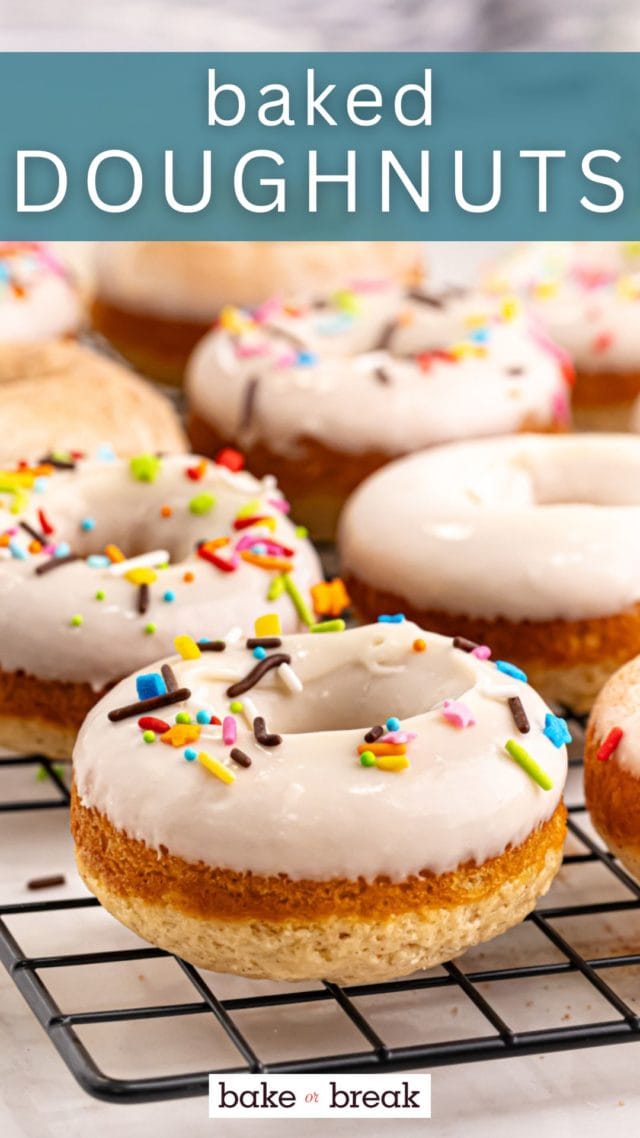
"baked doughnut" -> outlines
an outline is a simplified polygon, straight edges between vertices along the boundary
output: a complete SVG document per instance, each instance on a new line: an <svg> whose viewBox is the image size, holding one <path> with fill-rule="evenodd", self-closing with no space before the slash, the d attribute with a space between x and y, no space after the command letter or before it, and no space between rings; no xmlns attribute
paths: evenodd
<svg viewBox="0 0 640 1138"><path fill-rule="evenodd" d="M412 243L338 242L318 243L131 242L102 244L96 248L96 297L93 309L93 325L143 372L166 382L180 383L189 354L225 304L255 306L274 293L304 298L341 287L345 279L364 280L419 278L423 272L423 247Z"/></svg>
<svg viewBox="0 0 640 1138"><path fill-rule="evenodd" d="M234 309L224 310L219 327L201 341L189 364L187 376L188 426L195 450L212 455L222 442L238 445L246 452L248 467L258 474L272 468L298 516L318 539L333 537L337 514L350 492L371 472L398 455L457 438L523 430L552 430L567 424L566 362L508 304L487 308L487 298L459 290L436 294L386 284L379 288L342 291L310 306L294 307L271 301L250 314Z"/></svg>
<svg viewBox="0 0 640 1138"><path fill-rule="evenodd" d="M490 274L488 284L494 290L520 293L553 340L568 352L576 368L576 382L572 399L577 424L583 428L613 430L627 428L631 404L640 391L640 242L555 242L524 245L506 255Z"/></svg>
<svg viewBox="0 0 640 1138"><path fill-rule="evenodd" d="M640 749L639 745L640 705L640 658L634 658L611 677L599 695L592 710L586 736L584 766L586 802L594 825L611 850L635 877L640 878Z"/></svg>
<svg viewBox="0 0 640 1138"><path fill-rule="evenodd" d="M35 459L53 449L92 452L107 440L122 457L146 451L185 451L188 444L177 415L169 401L149 384L128 369L74 340L57 340L34 344L0 344L0 422L12 425L0 435L0 464L12 464L22 459Z"/></svg>
<svg viewBox="0 0 640 1138"><path fill-rule="evenodd" d="M160 458L146 453L128 460L62 460L54 455L38 464L0 472L0 746L68 759L81 721L100 696L132 666L141 668L171 649L177 632L200 634L211 628L226 635L234 627L249 628L255 615L267 607L288 631L300 627L296 603L306 617L306 589L321 576L316 554L283 513L287 506L271 478L259 483L247 473L189 455ZM238 455L229 454L220 460L237 466Z"/></svg>
<svg viewBox="0 0 640 1138"><path fill-rule="evenodd" d="M379 613L399 610L444 634L460 634L492 648L494 658L510 660L520 666L546 698L583 713L610 674L640 651L640 439L630 435L523 436L452 445L402 459L376 474L355 493L341 518L340 545L345 579L354 603L367 620Z"/></svg>
<svg viewBox="0 0 640 1138"><path fill-rule="evenodd" d="M534 689L499 672L494 664L408 622L390 621L348 631L228 644L222 653L168 661L184 699L153 711L165 722L149 729L145 705L133 702L144 676L124 680L92 710L79 735L74 754L75 787L71 814L78 868L87 886L110 912L140 935L203 968L282 980L376 981L403 975L444 961L520 922L548 888L560 864L565 827L566 723L552 714Z"/></svg>
<svg viewBox="0 0 640 1138"><path fill-rule="evenodd" d="M75 334L79 330L83 317L82 305L79 291L74 284L68 271L48 245L36 242L0 242L0 343L31 343L55 337Z"/></svg>

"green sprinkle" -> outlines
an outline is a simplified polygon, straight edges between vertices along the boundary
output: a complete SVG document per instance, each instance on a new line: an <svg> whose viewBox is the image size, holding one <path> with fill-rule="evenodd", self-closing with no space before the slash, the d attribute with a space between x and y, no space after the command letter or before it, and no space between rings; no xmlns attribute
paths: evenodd
<svg viewBox="0 0 640 1138"><path fill-rule="evenodd" d="M282 576L284 580L284 587L291 600L298 615L301 621L309 627L315 623L313 615L300 591L294 581L289 574L285 573Z"/></svg>
<svg viewBox="0 0 640 1138"><path fill-rule="evenodd" d="M156 738L156 733L152 730L145 730L142 737L145 743L150 744L155 742Z"/></svg>
<svg viewBox="0 0 640 1138"><path fill-rule="evenodd" d="M55 773L59 778L63 779L68 772L65 764L53 763L51 766L51 771ZM50 777L50 773L47 767L41 765L36 772L36 781L41 782L45 781Z"/></svg>
<svg viewBox="0 0 640 1138"><path fill-rule="evenodd" d="M151 483L155 481L161 469L162 464L160 459L156 456L152 454L141 454L130 459L130 473L138 481Z"/></svg>
<svg viewBox="0 0 640 1138"><path fill-rule="evenodd" d="M361 764L365 767L372 767L376 765L376 756L372 751L366 750L360 754L360 760Z"/></svg>
<svg viewBox="0 0 640 1138"><path fill-rule="evenodd" d="M70 624L74 627L79 627L83 624L84 620L83 616L80 614L74 614L70 619Z"/></svg>
<svg viewBox="0 0 640 1138"><path fill-rule="evenodd" d="M105 590L97 590L95 594L95 599L98 601L102 601L104 600L106 595L104 591Z"/></svg>
<svg viewBox="0 0 640 1138"><path fill-rule="evenodd" d="M243 711L244 705L240 700L234 700L229 704L231 713L240 713Z"/></svg>
<svg viewBox="0 0 640 1138"><path fill-rule="evenodd" d="M295 527L295 536L301 539L306 539L308 536L308 531L307 527L301 525Z"/></svg>
<svg viewBox="0 0 640 1138"><path fill-rule="evenodd" d="M189 509L192 514L200 516L208 514L215 504L216 500L214 495L209 492L202 492L190 500L189 505Z"/></svg>
<svg viewBox="0 0 640 1138"><path fill-rule="evenodd" d="M548 791L552 789L554 784L547 773L542 769L536 761L522 745L513 739L509 739L504 745L507 752L530 777L543 789Z"/></svg>
<svg viewBox="0 0 640 1138"><path fill-rule="evenodd" d="M192 721L189 713L185 711L181 711L176 714L175 719L176 723L187 724L191 724Z"/></svg>
<svg viewBox="0 0 640 1138"><path fill-rule="evenodd" d="M148 635L152 635L157 631L157 627L156 623L152 622L148 622L144 627L144 633Z"/></svg>
<svg viewBox="0 0 640 1138"><path fill-rule="evenodd" d="M71 461L71 456L69 451L62 450L58 450L60 449L51 451L51 456L55 461L62 462L67 462Z"/></svg>
<svg viewBox="0 0 640 1138"><path fill-rule="evenodd" d="M335 619L311 625L310 632L314 633L335 632L344 631L346 626L344 620L340 619Z"/></svg>
<svg viewBox="0 0 640 1138"><path fill-rule="evenodd" d="M282 574L278 574L272 581L267 592L267 599L273 601L279 598L285 592L285 582Z"/></svg>

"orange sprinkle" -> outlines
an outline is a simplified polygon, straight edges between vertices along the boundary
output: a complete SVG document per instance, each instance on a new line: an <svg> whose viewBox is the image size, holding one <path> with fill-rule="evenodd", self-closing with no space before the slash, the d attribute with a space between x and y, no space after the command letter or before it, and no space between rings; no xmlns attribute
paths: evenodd
<svg viewBox="0 0 640 1138"><path fill-rule="evenodd" d="M105 548L105 553L112 563L117 563L125 560L125 555L115 544L108 544Z"/></svg>
<svg viewBox="0 0 640 1138"><path fill-rule="evenodd" d="M188 571L183 574L183 581L186 583L192 583L196 577L193 572Z"/></svg>
<svg viewBox="0 0 640 1138"><path fill-rule="evenodd" d="M290 560L280 557L252 553L248 550L244 550L240 552L240 559L266 570L277 570L283 572L290 572L293 568L293 564Z"/></svg>
<svg viewBox="0 0 640 1138"><path fill-rule="evenodd" d="M351 602L342 578L335 578L328 582L322 581L311 587L311 594L314 610L318 616L338 617Z"/></svg>
<svg viewBox="0 0 640 1138"><path fill-rule="evenodd" d="M29 543L28 547L28 551L33 554L41 553L42 547L42 543L39 541L34 539Z"/></svg>
<svg viewBox="0 0 640 1138"><path fill-rule="evenodd" d="M172 507L168 505L163 505L160 510L160 515L164 518L168 518L172 516Z"/></svg>
<svg viewBox="0 0 640 1138"><path fill-rule="evenodd" d="M358 745L358 754L362 754L365 751L371 751L375 756L388 755L406 755L406 745L402 744L384 743L366 743Z"/></svg>
<svg viewBox="0 0 640 1138"><path fill-rule="evenodd" d="M426 642L422 639L417 639L413 641L412 647L414 651L420 653L425 651L427 647Z"/></svg>
<svg viewBox="0 0 640 1138"><path fill-rule="evenodd" d="M8 547L10 539L9 534L5 533L0 535L0 547Z"/></svg>
<svg viewBox="0 0 640 1138"><path fill-rule="evenodd" d="M400 326L410 326L414 321L414 315L411 310L407 309L399 313L397 321Z"/></svg>

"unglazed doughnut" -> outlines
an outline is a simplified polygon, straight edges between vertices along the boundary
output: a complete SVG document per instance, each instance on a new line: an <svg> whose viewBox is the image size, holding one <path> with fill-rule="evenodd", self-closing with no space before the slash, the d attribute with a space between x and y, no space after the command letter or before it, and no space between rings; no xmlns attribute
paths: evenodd
<svg viewBox="0 0 640 1138"><path fill-rule="evenodd" d="M49 246L35 242L0 242L0 343L32 343L58 336L73 335L79 330L83 317L80 294L67 270Z"/></svg>
<svg viewBox="0 0 640 1138"><path fill-rule="evenodd" d="M584 766L586 801L594 825L611 850L634 876L640 878L640 657L626 664L610 678L594 704L586 735Z"/></svg>
<svg viewBox="0 0 640 1138"><path fill-rule="evenodd" d="M405 279L423 275L423 248L417 244L392 242L244 243L205 242L193 243L115 242L98 245L96 257L97 294L93 312L94 326L143 372L170 383L180 382L190 351L210 327L217 313L227 304L253 306L274 293L304 299L341 287L345 280Z"/></svg>
<svg viewBox="0 0 640 1138"><path fill-rule="evenodd" d="M586 428L619 429L627 427L631 402L640 392L640 242L555 242L524 245L506 255L489 275L488 285L493 290L519 293L555 341L568 352L577 369L573 403L578 424Z"/></svg>
<svg viewBox="0 0 640 1138"><path fill-rule="evenodd" d="M400 610L445 634L459 633L493 648L494 656L516 661L546 698L583 713L611 673L640 651L640 439L630 435L584 435L567 436L523 436L451 445L400 460L375 475L354 494L341 519L340 544L346 583L357 607L368 620L381 612Z"/></svg>
<svg viewBox="0 0 640 1138"><path fill-rule="evenodd" d="M226 309L217 328L199 343L187 372L188 425L195 449L213 454L221 442L231 442L245 449L249 468L259 474L272 466L297 515L319 539L333 536L337 514L348 494L371 472L398 455L452 439L523 430L551 430L567 424L567 361L507 304L498 306L481 296L458 290L437 294L387 285L344 291L309 306L293 307L270 301L251 313Z"/></svg>
<svg viewBox="0 0 640 1138"><path fill-rule="evenodd" d="M498 671L494 664L410 623L394 620L348 631L279 638L260 647L253 638L195 659L168 660L184 699L152 711L166 722L149 731L146 705L133 702L150 677L122 680L89 714L74 751L75 788L71 819L79 872L104 906L138 934L204 968L283 980L322 979L356 982L393 978L435 964L506 930L527 915L559 868L565 827L566 723L550 712L534 689Z"/></svg>
<svg viewBox="0 0 640 1138"><path fill-rule="evenodd" d="M74 340L57 340L33 344L0 344L0 422L12 425L0 435L0 464L11 464L23 459L35 459L53 449L92 452L107 440L120 455L129 456L145 450L182 452L189 447L176 413L167 398L127 368Z"/></svg>
<svg viewBox="0 0 640 1138"><path fill-rule="evenodd" d="M88 709L131 667L142 667L171 649L176 632L203 634L210 628L226 635L234 627L247 628L263 608L278 614L286 631L301 627L294 601L303 612L308 587L321 576L316 554L283 513L287 506L271 478L259 482L246 473L191 456L137 456L130 460L83 460L67 467L56 458L0 474L0 745L20 751L37 750L54 757L69 757L77 730ZM230 463L237 456L220 456Z"/></svg>

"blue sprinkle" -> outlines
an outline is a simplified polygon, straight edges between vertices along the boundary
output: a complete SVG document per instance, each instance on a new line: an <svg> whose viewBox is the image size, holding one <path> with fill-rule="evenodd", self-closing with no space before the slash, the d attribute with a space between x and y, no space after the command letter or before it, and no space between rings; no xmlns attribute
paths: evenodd
<svg viewBox="0 0 640 1138"><path fill-rule="evenodd" d="M472 342L483 344L488 340L488 330L485 328L479 328L472 331L469 337Z"/></svg>
<svg viewBox="0 0 640 1138"><path fill-rule="evenodd" d="M47 485L47 478L44 476L38 476L34 481L32 488L34 492L38 493L42 493L46 491Z"/></svg>
<svg viewBox="0 0 640 1138"><path fill-rule="evenodd" d="M317 360L316 354L310 351L303 350L305 351L299 351L297 355L297 364L304 366L310 366L316 364Z"/></svg>
<svg viewBox="0 0 640 1138"><path fill-rule="evenodd" d="M563 718L547 712L545 719L545 724L543 734L558 748L571 742L572 738L566 722Z"/></svg>
<svg viewBox="0 0 640 1138"><path fill-rule="evenodd" d="M263 647L259 646L255 648L254 647L252 655L258 660L263 660L267 655L266 651Z"/></svg>
<svg viewBox="0 0 640 1138"><path fill-rule="evenodd" d="M163 595L163 600L168 603L175 601L175 592L172 590L167 590Z"/></svg>
<svg viewBox="0 0 640 1138"><path fill-rule="evenodd" d="M197 757L197 751L192 748L186 748L184 752L184 757L188 762L194 761Z"/></svg>
<svg viewBox="0 0 640 1138"><path fill-rule="evenodd" d="M526 673L516 666L506 661L498 660L496 663L496 668L503 673L522 682L527 682L527 677Z"/></svg>
<svg viewBox="0 0 640 1138"><path fill-rule="evenodd" d="M86 517L81 520L80 526L81 530L85 532L89 532L94 529L96 524L95 519L90 517Z"/></svg>
<svg viewBox="0 0 640 1138"><path fill-rule="evenodd" d="M197 723L204 725L209 724L210 720L210 714L204 710L199 710L196 715L196 719Z"/></svg>
<svg viewBox="0 0 640 1138"><path fill-rule="evenodd" d="M16 559L23 560L27 560L27 553L24 548L14 541L10 541L8 547L12 557Z"/></svg>
<svg viewBox="0 0 640 1138"><path fill-rule="evenodd" d="M115 461L116 455L112 446L110 443L102 443L96 450L96 458L102 461L106 461L108 462Z"/></svg>
<svg viewBox="0 0 640 1138"><path fill-rule="evenodd" d="M211 638L207 636L200 636L199 638L199 642L202 643L209 643L211 640Z"/></svg>
<svg viewBox="0 0 640 1138"><path fill-rule="evenodd" d="M387 729L390 731L398 731L400 728L400 721L397 717L394 716L387 718L386 723Z"/></svg>
<svg viewBox="0 0 640 1138"><path fill-rule="evenodd" d="M267 552L266 546L261 543L257 543L251 546L251 552L257 555L265 555Z"/></svg>
<svg viewBox="0 0 640 1138"><path fill-rule="evenodd" d="M402 612L397 614L390 614L392 615L385 614L381 615L377 618L379 623L395 623L399 624L404 622L406 618Z"/></svg>
<svg viewBox="0 0 640 1138"><path fill-rule="evenodd" d="M89 567L94 568L107 568L111 563L108 557L102 554L92 554L87 557L86 562Z"/></svg>
<svg viewBox="0 0 640 1138"><path fill-rule="evenodd" d="M166 694L167 688L164 680L161 674L157 673L147 673L136 677L136 687L138 699L142 700L156 696Z"/></svg>
<svg viewBox="0 0 640 1138"><path fill-rule="evenodd" d="M60 557L67 556L71 552L69 544L65 542L60 542L56 547L54 553L54 557Z"/></svg>

